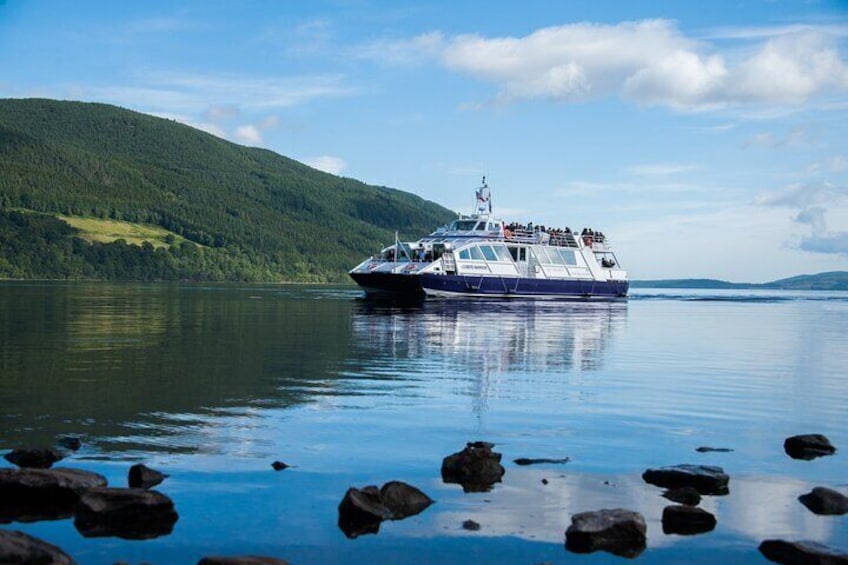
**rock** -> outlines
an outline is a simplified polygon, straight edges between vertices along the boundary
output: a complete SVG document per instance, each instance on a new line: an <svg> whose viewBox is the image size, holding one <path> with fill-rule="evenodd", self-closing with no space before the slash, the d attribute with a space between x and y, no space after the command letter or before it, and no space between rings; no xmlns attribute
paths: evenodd
<svg viewBox="0 0 848 565"><path fill-rule="evenodd" d="M432 504L434 501L421 491L415 487L399 481L390 481L382 486L380 490L381 501L388 511L388 518L394 520L399 520L420 513Z"/></svg>
<svg viewBox="0 0 848 565"><path fill-rule="evenodd" d="M34 449L15 449L4 456L6 460L21 468L25 468L48 469L56 462L64 458L64 454L56 449L50 448L38 448Z"/></svg>
<svg viewBox="0 0 848 565"><path fill-rule="evenodd" d="M261 556L208 556L202 558L197 565L289 565L288 561L271 557Z"/></svg>
<svg viewBox="0 0 848 565"><path fill-rule="evenodd" d="M702 509L693 506L679 505L671 505L664 508L662 516L662 522L663 532L667 534L673 534L688 535L704 533L711 531L716 527L716 518L710 513Z"/></svg>
<svg viewBox="0 0 848 565"><path fill-rule="evenodd" d="M276 471L280 471L285 469L289 467L289 465L283 462L279 461L275 461L271 464L272 468Z"/></svg>
<svg viewBox="0 0 848 565"><path fill-rule="evenodd" d="M762 541L758 550L770 561L788 565L848 565L848 554L838 552L817 542L807 541L790 542L776 539Z"/></svg>
<svg viewBox="0 0 848 565"><path fill-rule="evenodd" d="M469 519L462 522L462 528L466 530L473 531L478 531L481 529L481 525L473 520Z"/></svg>
<svg viewBox="0 0 848 565"><path fill-rule="evenodd" d="M117 488L100 487L90 489L81 494L79 502L75 510L75 527L85 537L119 537L125 539L149 539L169 534L178 519L178 515L170 498L157 491L138 488Z"/></svg>
<svg viewBox="0 0 848 565"><path fill-rule="evenodd" d="M821 515L839 515L848 513L848 497L837 491L824 487L815 487L811 492L800 496L799 501L810 510L816 514Z"/></svg>
<svg viewBox="0 0 848 565"><path fill-rule="evenodd" d="M378 533L382 520L399 520L419 513L428 507L433 501L425 494L415 487L399 481L389 481L380 489L373 485L359 489L352 487L348 489L338 508L339 513L338 526L348 538L355 538L362 534Z"/></svg>
<svg viewBox="0 0 848 565"><path fill-rule="evenodd" d="M389 511L382 502L379 489L372 484L361 489L353 487L349 488L338 507L339 516L337 525L348 538L353 539L364 534L378 533L381 522L389 515Z"/></svg>
<svg viewBox="0 0 848 565"><path fill-rule="evenodd" d="M59 438L57 442L61 447L68 449L72 451L76 451L80 449L82 445L81 439L77 437L73 436L65 436Z"/></svg>
<svg viewBox="0 0 848 565"><path fill-rule="evenodd" d="M89 488L106 486L107 480L101 475L86 471L65 468L45 469L21 469L5 468L0 470L0 523L15 521L26 522L67 518L71 516L74 508L79 499L79 493Z"/></svg>
<svg viewBox="0 0 848 565"><path fill-rule="evenodd" d="M704 446L696 448L697 452L705 453L710 452L731 452L734 450L730 448L719 448Z"/></svg>
<svg viewBox="0 0 848 565"><path fill-rule="evenodd" d="M642 553L646 545L646 524L642 515L636 512L618 508L576 514L571 517L572 523L566 531L566 549L576 553L588 553L598 550L604 551L623 557L633 558Z"/></svg>
<svg viewBox="0 0 848 565"><path fill-rule="evenodd" d="M642 474L643 481L665 488L674 488L690 486L694 488L702 495L725 495L729 493L728 485L729 477L721 467L702 465L677 465L655 469L648 469Z"/></svg>
<svg viewBox="0 0 848 565"><path fill-rule="evenodd" d="M564 458L557 459L543 458L518 458L513 461L518 465L524 466L536 464L564 464L570 462L569 456Z"/></svg>
<svg viewBox="0 0 848 565"><path fill-rule="evenodd" d="M671 489L664 492L662 496L672 501L689 506L697 506L701 500L701 496L698 490L693 487L678 487L680 488Z"/></svg>
<svg viewBox="0 0 848 565"><path fill-rule="evenodd" d="M19 531L12 531L0 530L0 563L11 565L15 564L62 565L74 565L75 561L58 547Z"/></svg>
<svg viewBox="0 0 848 565"><path fill-rule="evenodd" d="M441 469L442 480L446 483L460 484L465 492L488 492L496 482L500 482L506 470L500 463L502 455L492 450L493 444L486 442L475 442L467 444L461 452L455 453L444 458Z"/></svg>
<svg viewBox="0 0 848 565"><path fill-rule="evenodd" d="M821 456L832 455L836 450L825 435L818 434L804 434L790 437L785 440L784 445L784 449L787 454L794 459L811 460Z"/></svg>
<svg viewBox="0 0 848 565"><path fill-rule="evenodd" d="M128 485L132 488L139 488L148 489L163 482L168 475L148 467L142 464L136 464L131 467L128 474Z"/></svg>

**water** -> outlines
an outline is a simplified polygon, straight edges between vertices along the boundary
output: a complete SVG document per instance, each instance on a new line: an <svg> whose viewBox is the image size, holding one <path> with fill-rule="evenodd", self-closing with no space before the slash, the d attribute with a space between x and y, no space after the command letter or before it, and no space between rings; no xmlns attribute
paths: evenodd
<svg viewBox="0 0 848 565"><path fill-rule="evenodd" d="M0 526L22 530L60 546L82 564L142 563L191 565L208 554L266 554L298 563L541 563L615 563L622 559L605 553L578 555L564 550L564 532L573 513L620 506L643 513L648 524L648 547L638 559L647 563L767 562L756 549L763 538L810 539L848 552L848 517L813 515L796 498L819 484L848 493L848 375L848 293L635 290L629 303L446 301L407 306L366 302L353 287L5 283L0 284L0 452L22 446L52 445L62 435L78 435L85 445L60 464L100 472L116 486L125 486L128 467L139 461L171 475L158 489L173 499L180 517L171 535L143 541L81 537L70 519ZM718 517L715 531L697 536L664 535L660 520L666 500L640 477L646 468L682 463L719 464L731 475L730 496L705 498L700 506ZM419 516L383 523L378 534L348 540L337 526L337 506L349 486L380 485L394 479L413 484L437 501ZM469 493L440 479L441 460L474 439L494 442L506 468L504 480L488 493ZM783 439L799 433L824 433L842 452L812 461L795 461L782 452ZM512 462L517 457L571 458L570 463L521 467ZM696 453L698 446L731 448L730 452ZM461 528L467 518L482 524L476 533ZM279 473L270 468L275 459L294 466Z"/></svg>

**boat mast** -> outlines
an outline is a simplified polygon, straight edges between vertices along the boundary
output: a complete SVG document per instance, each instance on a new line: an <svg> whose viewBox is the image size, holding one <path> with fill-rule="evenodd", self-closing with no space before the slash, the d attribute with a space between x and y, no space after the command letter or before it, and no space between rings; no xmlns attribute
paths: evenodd
<svg viewBox="0 0 848 565"><path fill-rule="evenodd" d="M492 210L491 195L490 190L486 182L485 176L482 177L482 185L475 192L476 199L475 206L475 214L484 214L488 213L491 214Z"/></svg>

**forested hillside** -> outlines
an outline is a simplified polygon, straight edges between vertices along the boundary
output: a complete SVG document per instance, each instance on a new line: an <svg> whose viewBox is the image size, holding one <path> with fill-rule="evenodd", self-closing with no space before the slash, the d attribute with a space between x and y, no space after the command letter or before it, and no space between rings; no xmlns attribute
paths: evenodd
<svg viewBox="0 0 848 565"><path fill-rule="evenodd" d="M346 270L393 239L397 229L402 237L417 237L448 221L454 215L449 210L408 193L327 174L267 150L242 147L179 123L101 104L32 99L0 99L0 278L52 278L343 281ZM120 239L110 242L84 240L81 233L57 218L61 216L107 219L163 227L170 235L162 241L134 246Z"/></svg>

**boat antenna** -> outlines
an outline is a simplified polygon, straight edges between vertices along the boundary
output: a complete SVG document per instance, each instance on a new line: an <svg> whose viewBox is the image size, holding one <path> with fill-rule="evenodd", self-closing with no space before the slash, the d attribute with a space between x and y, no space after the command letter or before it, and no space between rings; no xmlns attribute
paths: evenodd
<svg viewBox="0 0 848 565"><path fill-rule="evenodd" d="M492 212L491 194L484 175L482 179L482 184L475 192L476 199L475 206L475 213L479 214L484 213L488 210L488 214Z"/></svg>

